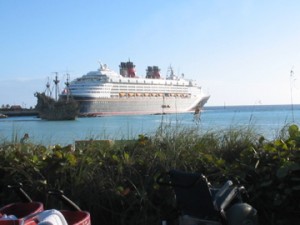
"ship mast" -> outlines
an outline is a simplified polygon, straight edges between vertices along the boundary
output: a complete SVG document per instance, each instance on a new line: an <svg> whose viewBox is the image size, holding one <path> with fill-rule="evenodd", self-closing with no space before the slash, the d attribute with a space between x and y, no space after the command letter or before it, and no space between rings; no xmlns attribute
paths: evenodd
<svg viewBox="0 0 300 225"><path fill-rule="evenodd" d="M45 95L51 97L52 93L50 87L49 76L48 78L48 82L47 80L46 86Z"/></svg>
<svg viewBox="0 0 300 225"><path fill-rule="evenodd" d="M58 79L58 72L55 72L56 76L55 75L55 80L53 80L53 81L55 85L55 99L57 102L58 98L59 92L58 84L60 81Z"/></svg>
<svg viewBox="0 0 300 225"><path fill-rule="evenodd" d="M70 86L69 79L70 76L67 72L67 79L65 83L66 87L67 95L67 103L69 100L69 96L70 98L69 94L70 96L69 84Z"/></svg>

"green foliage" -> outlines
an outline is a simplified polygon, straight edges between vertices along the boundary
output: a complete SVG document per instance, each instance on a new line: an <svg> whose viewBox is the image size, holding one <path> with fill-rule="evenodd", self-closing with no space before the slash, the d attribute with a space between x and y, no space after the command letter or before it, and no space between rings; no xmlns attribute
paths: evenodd
<svg viewBox="0 0 300 225"><path fill-rule="evenodd" d="M93 224L161 224L160 219L166 219L170 221L176 217L176 211L173 192L167 187L159 186L156 182L157 177L162 173L171 169L177 169L205 174L213 184L220 185L228 178L245 186L249 193L250 203L258 210L261 224L295 224L299 217L300 205L297 200L300 196L300 132L298 126L291 125L283 129L282 136L272 141L268 141L250 129L231 129L220 132L209 132L199 135L199 130L175 126L161 127L153 137L141 134L134 140L126 140L112 141L108 140L79 142L74 145L47 147L33 144L7 143L0 145L0 193L1 205L11 202L13 198L13 193L7 193L4 188L8 184L22 182L33 199L45 202L50 208L50 201L45 193L47 189L61 189L83 209L91 213Z"/></svg>
<svg viewBox="0 0 300 225"><path fill-rule="evenodd" d="M299 220L300 205L296 199L300 197L299 185L300 185L300 157L299 141L300 133L298 128L295 124L288 127L286 137L285 139L279 138L269 142L264 141L260 143L253 148L243 153L243 157L242 161L245 162L244 170L246 173L242 172L243 181L247 186L252 196L252 202L260 211L264 224L297 224L297 217Z"/></svg>

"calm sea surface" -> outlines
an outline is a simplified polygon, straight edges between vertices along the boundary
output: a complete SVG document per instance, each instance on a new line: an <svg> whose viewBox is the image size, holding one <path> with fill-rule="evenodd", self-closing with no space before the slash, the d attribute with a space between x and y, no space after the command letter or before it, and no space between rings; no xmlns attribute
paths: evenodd
<svg viewBox="0 0 300 225"><path fill-rule="evenodd" d="M100 139L136 139L139 134L145 134L150 136L156 132L161 124L176 126L177 125L198 128L200 132L215 131L227 129L234 127L250 127L266 137L271 139L277 136L281 128L288 124L293 123L299 124L300 120L300 105L282 105L260 106L238 106L216 107L205 107L201 114L200 121L195 122L193 113L165 115L129 116L96 117L88 118L79 118L74 121L45 121L35 117L13 117L0 119L0 142L9 142L15 140L20 140L24 133L28 133L30 137L30 141L37 144L50 145L59 144L63 145L72 144L77 140Z"/></svg>

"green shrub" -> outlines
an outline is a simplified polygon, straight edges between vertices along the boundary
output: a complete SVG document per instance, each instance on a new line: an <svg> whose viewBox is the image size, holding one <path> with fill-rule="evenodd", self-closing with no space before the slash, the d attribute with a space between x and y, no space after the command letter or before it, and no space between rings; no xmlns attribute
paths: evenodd
<svg viewBox="0 0 300 225"><path fill-rule="evenodd" d="M102 141L89 141L79 142L74 146L58 146L47 147L33 144L3 143L0 147L0 194L1 206L14 200L14 194L6 191L4 186L17 182L22 182L26 190L33 199L44 202L49 207L58 207L57 202L50 200L46 193L50 189L61 189L84 210L90 211L93 224L125 224L160 224L161 219L166 219L170 221L176 217L176 210L173 191L169 188L160 186L156 183L157 176L171 169L176 169L193 172L200 172L206 175L213 184L220 185L228 178L245 186L249 193L251 204L258 210L261 224L295 224L295 220L299 218L300 206L297 200L300 194L300 130L295 124L284 128L280 137L272 141L266 140L251 129L231 129L218 132L209 132L200 134L198 129L191 129L179 126L161 127L153 137L140 134L136 140Z"/></svg>

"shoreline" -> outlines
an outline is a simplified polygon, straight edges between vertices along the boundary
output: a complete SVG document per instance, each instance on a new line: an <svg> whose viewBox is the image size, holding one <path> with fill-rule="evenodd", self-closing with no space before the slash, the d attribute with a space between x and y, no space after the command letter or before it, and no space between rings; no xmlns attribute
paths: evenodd
<svg viewBox="0 0 300 225"><path fill-rule="evenodd" d="M6 116L10 117L25 116L38 116L38 112L34 110L27 110L15 111L11 110L7 111L0 110L0 114L6 115Z"/></svg>

